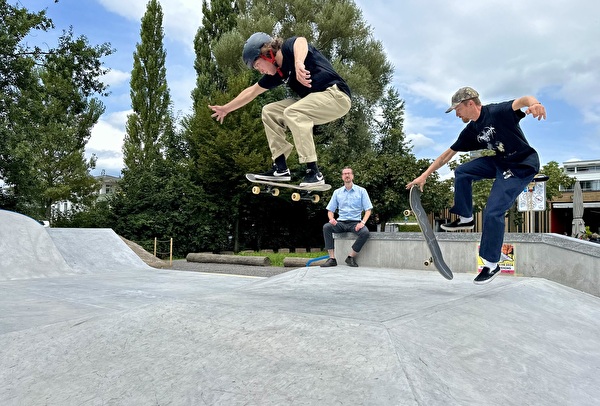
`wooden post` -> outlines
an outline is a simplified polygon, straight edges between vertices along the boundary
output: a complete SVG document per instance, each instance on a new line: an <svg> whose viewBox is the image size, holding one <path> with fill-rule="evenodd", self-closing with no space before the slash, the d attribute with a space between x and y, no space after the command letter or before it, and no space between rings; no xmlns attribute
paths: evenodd
<svg viewBox="0 0 600 406"><path fill-rule="evenodd" d="M173 254L172 256L173 250L173 239L171 236L170 241L170 265L172 265L172 258Z"/></svg>

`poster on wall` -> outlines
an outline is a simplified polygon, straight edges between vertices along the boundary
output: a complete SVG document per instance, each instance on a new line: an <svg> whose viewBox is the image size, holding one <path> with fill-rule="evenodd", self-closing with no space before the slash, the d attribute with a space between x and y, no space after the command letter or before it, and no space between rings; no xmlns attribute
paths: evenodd
<svg viewBox="0 0 600 406"><path fill-rule="evenodd" d="M506 243L502 247L501 257L498 264L500 267L501 273L511 274L515 275L515 245ZM483 261L481 257L477 256L478 266L478 273L483 269ZM477 247L477 252L479 252L479 244Z"/></svg>

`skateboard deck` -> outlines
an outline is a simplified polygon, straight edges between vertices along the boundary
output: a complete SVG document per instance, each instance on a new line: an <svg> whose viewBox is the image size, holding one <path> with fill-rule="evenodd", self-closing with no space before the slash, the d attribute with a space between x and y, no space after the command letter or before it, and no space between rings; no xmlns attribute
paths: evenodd
<svg viewBox="0 0 600 406"><path fill-rule="evenodd" d="M440 274L445 278L449 280L453 279L453 273L444 261L441 250L429 221L421 203L421 192L418 186L413 186L410 190L409 198L411 209L415 215L415 216L423 234L427 245L430 251L431 255L430 259L423 262L427 266L432 262Z"/></svg>
<svg viewBox="0 0 600 406"><path fill-rule="evenodd" d="M320 196L313 192L323 192L331 189L331 185L327 184L323 184L307 186L302 186L291 183L277 182L259 179L256 179L256 174L246 174L246 178L251 182L267 186L263 189L259 186L254 186L252 189L252 193L256 194L263 193L268 193L274 196L279 196L279 188L285 188L300 191L298 192L292 193L292 200L296 201L303 200L309 200L316 203L320 200Z"/></svg>

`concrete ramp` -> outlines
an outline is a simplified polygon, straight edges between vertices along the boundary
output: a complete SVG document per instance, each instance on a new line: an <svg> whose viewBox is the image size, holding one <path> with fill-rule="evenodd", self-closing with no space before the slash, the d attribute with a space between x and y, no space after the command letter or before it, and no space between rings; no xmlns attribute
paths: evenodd
<svg viewBox="0 0 600 406"><path fill-rule="evenodd" d="M109 272L117 272L127 270L148 270L153 269L143 262L112 229L46 228L34 219L15 212L0 210L0 281L7 280L54 277L66 275Z"/></svg>
<svg viewBox="0 0 600 406"><path fill-rule="evenodd" d="M48 234L45 227L35 220L31 218L15 212L0 210L0 280L24 279L57 276L77 273L65 262L63 257Z"/></svg>
<svg viewBox="0 0 600 406"><path fill-rule="evenodd" d="M80 229L74 228L49 228L47 232L69 266L79 272L87 273L110 272L141 269L153 269L145 264L125 243L112 229L104 228L100 229L84 228Z"/></svg>

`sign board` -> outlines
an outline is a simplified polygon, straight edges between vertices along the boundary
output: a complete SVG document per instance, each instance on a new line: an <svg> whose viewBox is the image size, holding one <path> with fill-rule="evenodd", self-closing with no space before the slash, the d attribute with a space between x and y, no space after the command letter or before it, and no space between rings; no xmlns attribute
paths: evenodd
<svg viewBox="0 0 600 406"><path fill-rule="evenodd" d="M520 194L517 199L518 211L522 212L527 211L544 211L546 208L546 201L545 182L530 182Z"/></svg>

